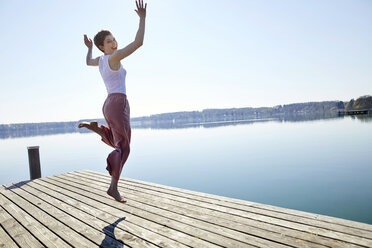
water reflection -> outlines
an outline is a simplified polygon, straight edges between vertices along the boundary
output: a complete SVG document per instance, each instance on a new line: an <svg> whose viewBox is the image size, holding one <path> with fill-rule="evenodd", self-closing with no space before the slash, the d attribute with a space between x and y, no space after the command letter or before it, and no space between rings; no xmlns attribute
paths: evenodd
<svg viewBox="0 0 372 248"><path fill-rule="evenodd" d="M372 122L372 114L369 114L365 115L359 115L351 116L362 122L367 122L365 123Z"/></svg>

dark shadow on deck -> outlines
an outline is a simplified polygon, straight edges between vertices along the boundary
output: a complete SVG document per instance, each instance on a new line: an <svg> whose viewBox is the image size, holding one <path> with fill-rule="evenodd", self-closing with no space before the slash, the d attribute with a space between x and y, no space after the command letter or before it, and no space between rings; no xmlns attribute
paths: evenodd
<svg viewBox="0 0 372 248"><path fill-rule="evenodd" d="M27 181L22 181L18 183L16 183L8 187L4 187L5 190L10 190L18 188L20 188L24 185L30 182L31 181L33 180L25 180Z"/></svg>
<svg viewBox="0 0 372 248"><path fill-rule="evenodd" d="M107 226L102 229L106 236L105 237L103 241L101 242L100 247L106 247L122 248L124 247L124 243L123 245L122 240L117 240L115 236L114 231L115 227L122 221L125 220L125 217L121 217L123 218L120 218L113 223ZM112 243L113 239L118 241L114 244Z"/></svg>

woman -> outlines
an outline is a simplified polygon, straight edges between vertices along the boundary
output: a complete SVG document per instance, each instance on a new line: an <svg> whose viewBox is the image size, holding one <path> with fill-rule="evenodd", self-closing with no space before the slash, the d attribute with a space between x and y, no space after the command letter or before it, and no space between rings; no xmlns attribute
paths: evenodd
<svg viewBox="0 0 372 248"><path fill-rule="evenodd" d="M92 60L92 41L84 34L84 40L88 50L86 61L87 65L98 66L107 90L108 96L103 106L103 114L108 125L108 127L101 125L99 128L97 122L83 122L79 124L79 128L85 127L95 132L101 136L102 141L116 149L107 156L107 169L111 176L111 183L109 188L106 193L111 196L116 200L123 203L127 202L121 196L117 188L118 183L122 169L129 155L130 151L131 128L130 127L130 111L126 93L126 86L125 84L126 72L120 61L128 56L138 49L143 44L145 27L146 10L147 4L143 5L143 0L136 1L137 9L135 10L140 18L139 27L134 41L122 49L118 49L118 44L114 37L109 31L105 30L98 32L94 38L94 44L105 54Z"/></svg>

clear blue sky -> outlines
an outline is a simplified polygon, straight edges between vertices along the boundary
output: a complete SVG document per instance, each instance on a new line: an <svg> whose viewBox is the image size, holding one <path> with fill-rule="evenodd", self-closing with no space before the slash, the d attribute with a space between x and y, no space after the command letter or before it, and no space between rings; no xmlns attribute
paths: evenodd
<svg viewBox="0 0 372 248"><path fill-rule="evenodd" d="M132 117L168 112L219 108L271 106L296 102L331 100L347 100L372 93L372 0L315 0L309 1L287 0L266 1L256 0L165 0L149 1L144 46L121 62L127 71L127 92L130 103ZM92 38L100 29L110 29L122 48L134 39L138 26L138 17L134 11L135 0L90 1L54 0L15 0L11 1L0 1L1 44L0 77L0 123L10 123L77 120L85 118L102 118L101 108L106 96L106 91L97 67L89 67L85 65L86 48L83 42L83 33ZM101 52L94 47L93 56L100 56Z"/></svg>

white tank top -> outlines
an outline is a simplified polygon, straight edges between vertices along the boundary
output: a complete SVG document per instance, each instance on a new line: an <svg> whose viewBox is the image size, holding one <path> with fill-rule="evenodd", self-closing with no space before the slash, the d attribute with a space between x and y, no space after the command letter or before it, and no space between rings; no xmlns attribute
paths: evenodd
<svg viewBox="0 0 372 248"><path fill-rule="evenodd" d="M120 69L116 71L111 69L109 65L109 61L108 60L110 55L104 55L100 57L99 62L99 70L100 72L106 87L107 91L108 94L115 93L119 93L126 94L126 86L125 82L126 76L126 71L120 63Z"/></svg>

